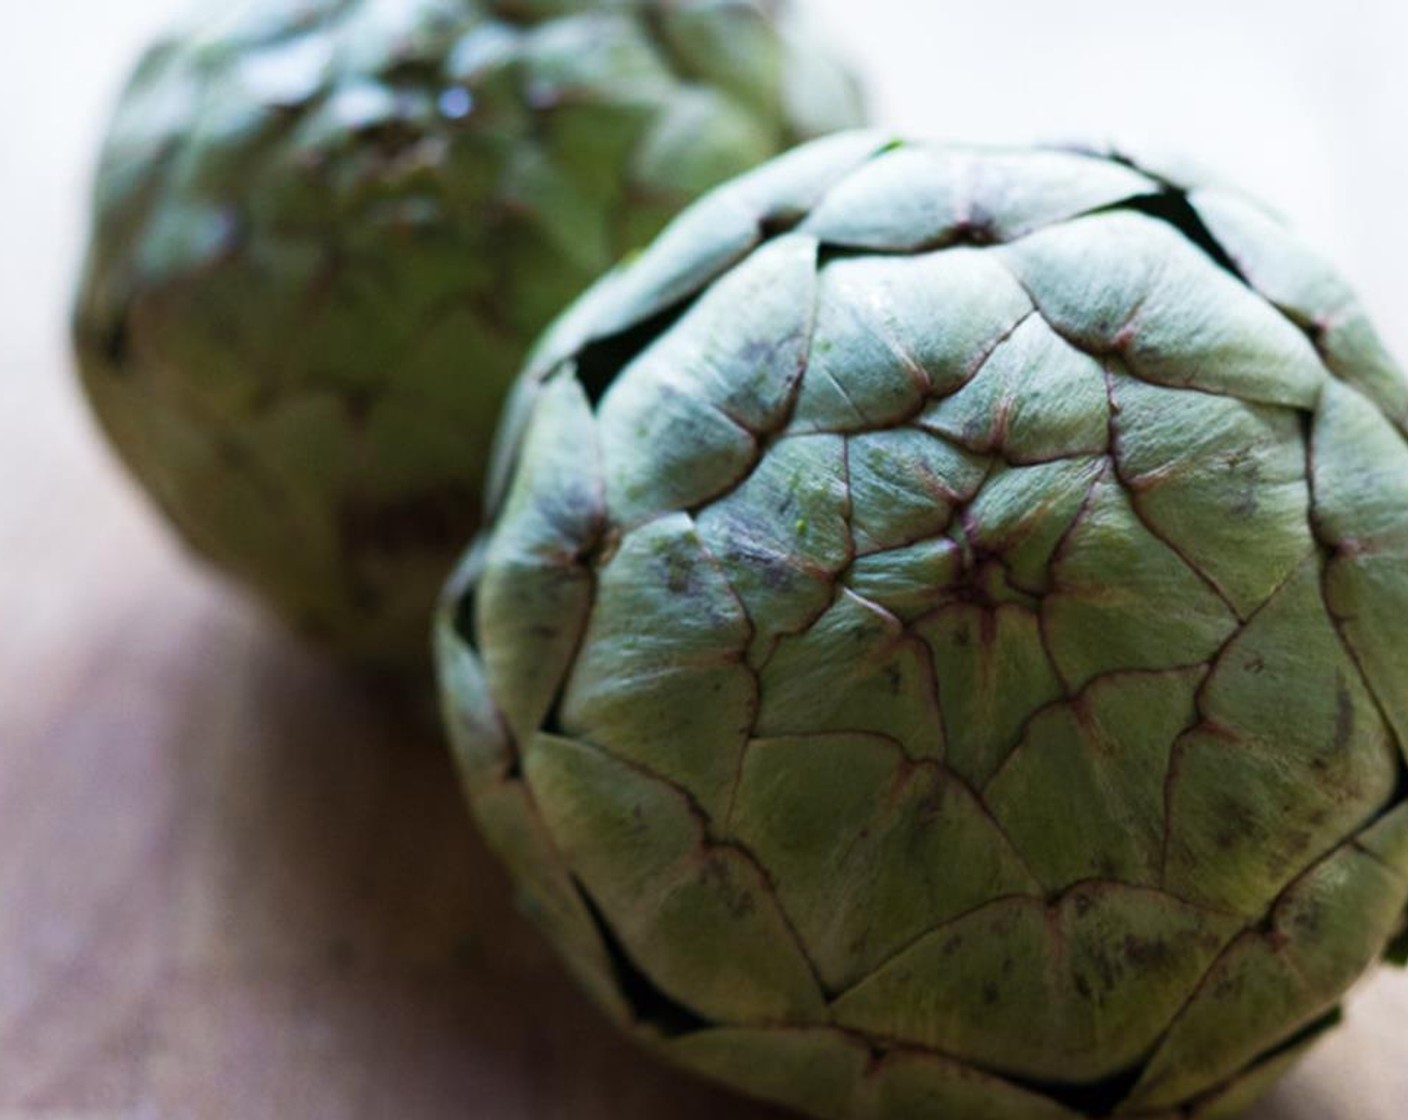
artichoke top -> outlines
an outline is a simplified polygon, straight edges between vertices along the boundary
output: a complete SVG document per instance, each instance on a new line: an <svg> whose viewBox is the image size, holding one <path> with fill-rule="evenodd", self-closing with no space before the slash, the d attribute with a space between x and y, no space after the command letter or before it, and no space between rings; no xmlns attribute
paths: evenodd
<svg viewBox="0 0 1408 1120"><path fill-rule="evenodd" d="M446 590L438 635L444 707L477 817L571 967L611 1015L673 1061L824 1118L1233 1116L1330 1023L1345 990L1401 927L1408 890L1408 653L1408 388L1344 284L1264 210L1231 190L1108 153L916 144L864 133L819 140L713 193L675 221L648 251L598 284L549 331L519 383L502 430L486 530Z"/></svg>
<svg viewBox="0 0 1408 1120"><path fill-rule="evenodd" d="M137 68L111 124L98 172L92 242L76 310L76 342L86 390L121 454L194 547L266 595L293 625L350 654L388 661L423 652L431 602L455 554L475 528L485 455L502 395L536 334L565 303L700 192L799 140L858 121L854 84L783 4L752 0L537 2L530 0L274 0L246 5L210 5L150 50Z"/></svg>

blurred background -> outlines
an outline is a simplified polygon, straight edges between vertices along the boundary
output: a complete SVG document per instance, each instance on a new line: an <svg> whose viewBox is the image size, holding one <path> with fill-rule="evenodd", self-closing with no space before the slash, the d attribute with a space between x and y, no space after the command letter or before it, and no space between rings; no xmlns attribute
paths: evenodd
<svg viewBox="0 0 1408 1120"><path fill-rule="evenodd" d="M468 827L437 734L414 706L339 676L285 639L263 617L183 556L95 437L68 370L64 316L82 242L88 176L107 109L140 45L177 7L176 0L55 0L5 6L0 21L0 503L0 1118L333 1117L641 1118L776 1117L656 1068L607 1031L512 910L506 885ZM1185 0L1180 5L1002 0L980 5L914 0L812 0L821 21L871 79L876 120L909 132L1001 141L1090 138L1189 152L1271 202L1344 270L1399 358L1408 357L1408 10L1401 0L1353 0L1333 6L1301 0ZM1408 978L1384 974L1361 990L1349 1022L1256 1112L1256 1120L1398 1120L1408 1098Z"/></svg>

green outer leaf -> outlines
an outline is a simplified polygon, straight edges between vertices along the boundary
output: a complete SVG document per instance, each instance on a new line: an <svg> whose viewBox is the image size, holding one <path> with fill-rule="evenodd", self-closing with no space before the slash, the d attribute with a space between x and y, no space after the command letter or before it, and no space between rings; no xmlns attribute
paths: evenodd
<svg viewBox="0 0 1408 1120"><path fill-rule="evenodd" d="M737 1086L756 1097L795 1108L825 1120L885 1120L892 1117L920 1120L1070 1120L1079 1115L1046 1099L936 1055L917 1051L893 1051L880 1059L856 1037L828 1029L731 1029L706 1030L671 1042L665 1052L673 1060L693 1070Z"/></svg>
<svg viewBox="0 0 1408 1120"><path fill-rule="evenodd" d="M751 630L739 602L685 514L676 514L627 533L610 562L601 569L595 606L562 699L562 723L570 731L691 790L703 809L716 818L726 813L728 795L757 707L757 682L742 661ZM652 625L654 619L678 615L683 625L664 627Z"/></svg>
<svg viewBox="0 0 1408 1120"><path fill-rule="evenodd" d="M1270 914L1269 929L1248 931L1232 944L1209 973L1148 1066L1129 1101L1130 1108L1172 1105L1233 1075L1247 1061L1331 1008L1346 986L1373 962L1402 914L1402 889L1408 881L1408 808L1400 807L1364 832L1362 837L1337 849L1287 890Z"/></svg>
<svg viewBox="0 0 1408 1120"><path fill-rule="evenodd" d="M565 862L601 906L606 919L640 968L669 994L704 1017L747 1023L814 1021L824 1009L813 974L755 865L734 848L710 844L687 800L665 782L615 760L601 750L566 739L539 734L525 756L525 773Z"/></svg>
<svg viewBox="0 0 1408 1120"><path fill-rule="evenodd" d="M1236 920L1187 907L1156 891L1113 884L1091 884L1075 890L1050 907L1037 898L1000 898L923 938L838 999L833 1005L837 1023L882 1037L908 1039L986 1069L1014 1072L1033 1079L1069 1082L1095 1081L1115 1074L1140 1059L1157 1040L1187 994L1238 927Z"/></svg>
<svg viewBox="0 0 1408 1120"><path fill-rule="evenodd" d="M915 938L998 895L1034 893L1036 882L973 792L940 766L906 760L897 742L877 735L813 735L787 739L756 739L749 744L730 818L730 830L771 870L778 883L780 905L787 911L829 991L850 987Z"/></svg>
<svg viewBox="0 0 1408 1120"><path fill-rule="evenodd" d="M1312 484L1316 501L1315 532L1332 553L1324 580L1328 605L1376 698L1383 707L1403 749L1408 749L1408 690L1401 687L1408 670L1408 646L1403 642L1400 620L1408 616L1408 582L1400 578L1401 566L1408 557L1408 447L1366 400L1352 390L1329 386L1311 434Z"/></svg>

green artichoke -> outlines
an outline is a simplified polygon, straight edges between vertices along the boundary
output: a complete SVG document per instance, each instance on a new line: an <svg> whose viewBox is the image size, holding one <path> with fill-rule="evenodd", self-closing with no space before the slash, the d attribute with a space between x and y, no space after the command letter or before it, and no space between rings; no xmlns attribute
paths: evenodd
<svg viewBox="0 0 1408 1120"><path fill-rule="evenodd" d="M259 591L297 628L350 656L374 660L426 659L434 597L478 521L485 465L498 408L534 337L567 302L702 191L805 138L859 123L856 93L847 73L810 38L785 0L277 0L234 8L219 4L151 49L137 69L112 123L98 173L92 242L76 308L76 346L85 389L119 452L193 548Z"/></svg>
<svg viewBox="0 0 1408 1120"><path fill-rule="evenodd" d="M1408 890L1408 389L1344 284L1261 208L1227 188L1099 152L943 147L851 133L812 143L713 193L679 218L646 253L593 288L551 330L519 383L501 440L487 527L446 590L436 631L444 707L477 820L576 975L618 1022L668 1060L822 1118L879 1120L1234 1116L1336 1018L1344 992L1400 931Z"/></svg>

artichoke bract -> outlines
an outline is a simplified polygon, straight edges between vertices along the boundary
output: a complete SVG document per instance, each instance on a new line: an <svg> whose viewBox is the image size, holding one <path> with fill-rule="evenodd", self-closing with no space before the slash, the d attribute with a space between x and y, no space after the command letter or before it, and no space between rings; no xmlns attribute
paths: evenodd
<svg viewBox="0 0 1408 1120"><path fill-rule="evenodd" d="M84 388L115 446L191 546L263 594L293 626L354 659L427 659L434 597L476 526L496 412L534 337L567 302L704 190L806 138L860 123L852 80L783 0L275 0L265 3L209 6L149 50L121 99L98 167L91 246L77 301L75 335Z"/></svg>
<svg viewBox="0 0 1408 1120"><path fill-rule="evenodd" d="M880 1120L1234 1116L1336 1019L1343 994L1400 933L1408 891L1408 644L1408 389L1345 285L1262 208L1229 188L1099 151L959 148L853 133L814 142L709 195L569 310L535 351L504 422L487 527L448 585L436 629L444 710L478 822L581 983L636 1037L673 1062L821 1118Z"/></svg>

